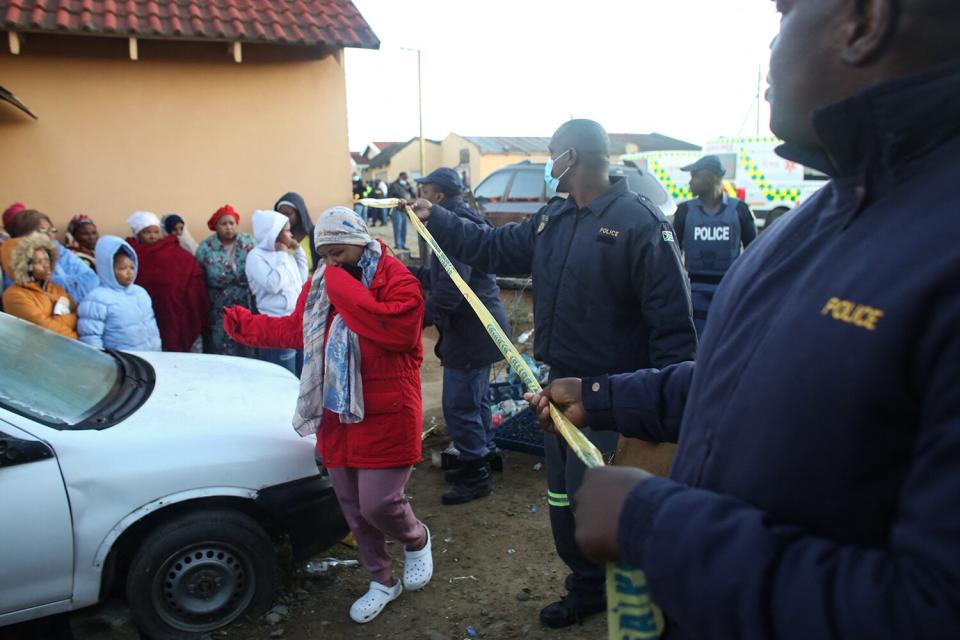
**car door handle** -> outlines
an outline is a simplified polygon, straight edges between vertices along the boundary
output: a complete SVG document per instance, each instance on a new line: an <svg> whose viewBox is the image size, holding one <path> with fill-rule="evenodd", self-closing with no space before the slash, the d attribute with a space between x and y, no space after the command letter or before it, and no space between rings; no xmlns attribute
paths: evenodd
<svg viewBox="0 0 960 640"><path fill-rule="evenodd" d="M42 442L25 440L0 432L0 468L30 463L53 457L53 452L48 445Z"/></svg>

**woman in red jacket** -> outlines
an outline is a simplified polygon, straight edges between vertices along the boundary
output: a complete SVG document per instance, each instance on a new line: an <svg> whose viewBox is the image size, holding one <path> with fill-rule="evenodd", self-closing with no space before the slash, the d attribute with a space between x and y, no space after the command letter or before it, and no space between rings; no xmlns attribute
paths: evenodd
<svg viewBox="0 0 960 640"><path fill-rule="evenodd" d="M224 327L235 341L262 348L304 348L305 356L294 426L300 435L317 434L317 449L328 472L347 521L357 540L362 563L373 577L369 591L351 606L350 617L358 623L369 622L404 590L421 590L432 577L433 566L429 531L414 515L403 490L414 465L421 457L422 410L420 376L422 357L421 330L424 306L420 283L398 259L386 254L384 244L371 238L363 220L353 210L337 206L321 213L313 233L320 262L312 280L303 287L293 314L283 317L258 316L239 306L225 310ZM391 576L391 559L386 548L386 535L405 544L405 564L402 582Z"/></svg>

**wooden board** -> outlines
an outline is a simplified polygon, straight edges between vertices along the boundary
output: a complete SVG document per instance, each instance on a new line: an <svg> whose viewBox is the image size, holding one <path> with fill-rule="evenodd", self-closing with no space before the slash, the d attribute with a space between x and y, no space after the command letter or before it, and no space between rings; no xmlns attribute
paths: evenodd
<svg viewBox="0 0 960 640"><path fill-rule="evenodd" d="M656 475L664 477L668 475L670 466L677 446L672 443L653 443L641 440L621 436L618 442L617 449L613 464L620 466L628 466L642 468Z"/></svg>

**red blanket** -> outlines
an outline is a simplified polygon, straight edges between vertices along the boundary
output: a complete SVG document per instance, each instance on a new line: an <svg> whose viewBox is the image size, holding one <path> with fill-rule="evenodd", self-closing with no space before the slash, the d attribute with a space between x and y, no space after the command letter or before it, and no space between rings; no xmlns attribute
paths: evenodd
<svg viewBox="0 0 960 640"><path fill-rule="evenodd" d="M203 274L197 262L191 254L180 247L176 236L171 235L154 244L143 244L132 238L126 239L137 254L139 262L136 284L144 287L151 296L164 351L187 352L200 335L207 321L210 305L204 282Z"/></svg>

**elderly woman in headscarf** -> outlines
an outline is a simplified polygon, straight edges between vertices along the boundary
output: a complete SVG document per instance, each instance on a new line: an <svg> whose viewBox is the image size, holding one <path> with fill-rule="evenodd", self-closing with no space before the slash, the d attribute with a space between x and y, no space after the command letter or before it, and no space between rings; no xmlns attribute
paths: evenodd
<svg viewBox="0 0 960 640"><path fill-rule="evenodd" d="M287 192L275 204L273 210L283 214L287 217L290 223L290 231L296 241L303 247L308 259L308 270L312 272L318 265L318 257L313 235L314 226L303 197L295 192Z"/></svg>
<svg viewBox="0 0 960 640"><path fill-rule="evenodd" d="M254 309L253 297L245 273L246 257L255 248L254 238L248 234L239 232L240 216L231 205L227 204L217 210L207 222L208 228L214 233L201 242L196 253L196 259L204 273L207 291L211 305L209 317L210 323L205 339L204 351L210 353L250 357L256 357L256 349L233 341L223 328L223 308L237 305L247 309Z"/></svg>
<svg viewBox="0 0 960 640"><path fill-rule="evenodd" d="M0 243L11 238L12 234L10 230L18 214L26 210L26 206L20 202L14 202L5 209L2 215L2 221L3 229L0 233Z"/></svg>
<svg viewBox="0 0 960 640"><path fill-rule="evenodd" d="M404 591L422 589L432 577L433 565L429 530L414 515L404 491L414 463L420 461L422 409L420 379L422 356L421 333L424 304L419 282L399 260L387 254L382 242L372 239L363 220L353 210L336 206L320 214L313 236L320 260L312 280L303 287L294 312L286 317L257 316L238 306L226 311L225 325L232 338L254 346L273 348L305 348L305 360L293 425L303 437L316 432L318 453L329 474L344 514L358 542L362 564L372 576L368 592L353 603L349 615L358 623L369 622ZM391 557L386 548L386 536L399 540L406 550L402 582L391 574Z"/></svg>
<svg viewBox="0 0 960 640"><path fill-rule="evenodd" d="M210 303L206 290L203 273L192 254L182 248L174 235L162 236L160 219L152 212L141 211L133 213L128 220L133 236L126 240L136 253L139 261L136 283L146 289L152 300L164 351L185 352L202 352L201 334L209 318Z"/></svg>
<svg viewBox="0 0 960 640"><path fill-rule="evenodd" d="M170 213L163 216L161 220L166 235L171 235L176 236L181 247L194 256L199 246L188 229L185 221L183 217L174 213Z"/></svg>
<svg viewBox="0 0 960 640"><path fill-rule="evenodd" d="M66 242L67 248L96 272L96 263L95 250L97 241L99 237L98 229L93 221L88 215L78 214L71 219L67 226Z"/></svg>

